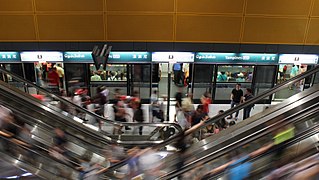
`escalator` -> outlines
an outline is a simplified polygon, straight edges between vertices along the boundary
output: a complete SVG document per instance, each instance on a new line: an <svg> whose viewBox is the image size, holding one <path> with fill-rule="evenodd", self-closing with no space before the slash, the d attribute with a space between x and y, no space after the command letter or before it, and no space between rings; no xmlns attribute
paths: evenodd
<svg viewBox="0 0 319 180"><path fill-rule="evenodd" d="M177 134L182 130L179 125L172 123L145 123L141 124L135 123L121 123L108 120L70 102L59 96L49 92L43 88L39 87L28 81L4 69L0 68L1 76L4 81L0 81L0 89L1 93L0 98L1 103L9 107L19 107L30 116L40 119L43 123L47 123L53 126L64 126L68 132L81 136L90 141L96 141L101 144L114 143L120 144L126 146L148 146L160 143L164 141L164 139ZM133 135L131 131L116 135L112 134L112 129L120 127L121 126L126 126L135 129L143 125L145 132L143 136ZM41 101L31 96L28 92L33 90L39 95L43 95L49 100L46 102ZM93 125L86 123L86 118L94 119L103 123L103 125L100 129ZM77 116L71 113L62 110L55 104L64 104L72 108L73 112L77 112ZM166 129L171 129L170 134L166 133L166 137L159 136L160 132L165 132ZM9 78L12 81L8 81Z"/></svg>
<svg viewBox="0 0 319 180"><path fill-rule="evenodd" d="M240 166L245 163L252 165L249 174L248 179L274 179L294 174L295 172L292 171L299 169L294 165L307 159L314 159L318 167L318 154L319 150L318 148L319 138L318 134L319 130L319 117L315 114L310 117L308 121L296 124L295 133L294 137L283 142L277 145L268 145L268 147L264 144L265 145L258 145L258 142L254 143L259 147L254 149L244 148L240 151L245 151L245 155L249 156L246 160L236 166ZM226 178L229 174L229 168L227 167L222 168L221 161L222 157L219 157L210 162L207 163L205 168L201 167L197 167L202 170L197 174L202 173L196 178L205 179L213 179ZM305 122L312 125L308 127L303 126ZM294 169L286 168L290 166L296 167ZM258 152L259 154L252 156L252 154ZM285 169L285 172L279 169ZM276 174L281 171L282 174ZM263 150L265 147L268 149ZM220 164L217 167L216 164ZM269 139L271 143L271 139Z"/></svg>
<svg viewBox="0 0 319 180"><path fill-rule="evenodd" d="M285 156L285 164L294 158L307 158L307 157L318 153L318 143L319 121L318 115L319 113L319 109L315 108L309 112L300 114L292 119L288 119L265 131L261 132L248 140L227 147L221 152L213 152L205 155L192 161L188 161L183 168L173 171L159 178L162 179L170 179L176 176L185 176L191 179L201 178L204 179L217 179L227 174L227 166L222 171L218 169L232 160L231 158L235 152L240 152L241 156L248 155L274 142L274 136L279 132L288 127L294 127L295 136L287 141L271 148L258 157L250 158L249 160L261 158L264 158L254 163L254 170L250 176L253 176L248 179L259 179L268 174L270 169L279 166L273 162L274 157L279 150L285 148L284 152L288 152ZM192 171L196 168L196 172Z"/></svg>
<svg viewBox="0 0 319 180"><path fill-rule="evenodd" d="M258 135L262 134L266 136L266 132L270 133L272 128L281 126L281 124L292 123L291 121L299 116L303 116L312 111L317 115L316 107L319 107L319 89L318 85L312 84L312 87L287 99L281 103L267 109L261 113L255 115L246 120L226 129L215 135L211 136L191 145L187 150L185 154L185 164L182 169L176 169L176 165L178 162L178 153L174 154L163 159L164 169L165 175L160 176L160 179L170 179L180 175L182 173L187 172L198 165L203 163L209 157L215 158L225 153L228 148L237 147L238 144L243 144L259 137ZM307 77L313 77L319 70L319 66L303 74L299 75L294 78L279 85L270 90L264 92L260 95L247 102L214 117L209 120L201 122L198 126L193 127L185 132L184 131L184 136L192 136L198 132L200 135L201 130L211 123L215 123L239 110L240 110L274 94L279 91L288 87L288 85L298 82ZM181 141L183 134L178 137L174 137L154 147L153 149L160 149L164 146L174 144L175 141ZM112 167L106 172L106 176L110 177L121 167L126 164L123 162ZM306 120L299 117L304 123Z"/></svg>
<svg viewBox="0 0 319 180"><path fill-rule="evenodd" d="M191 156L187 157L186 161L190 162L183 167L190 167L194 164L201 163L203 157L210 156L217 153L223 153L228 148L240 143L244 143L254 137L254 131L257 135L261 132L265 132L274 126L281 122L285 122L287 118L291 118L295 117L299 114L303 114L309 112L314 107L318 106L318 93L317 95L318 87L315 86L310 89L294 96L280 104L269 109L262 113L252 117L237 125L227 129L216 135L205 139L191 146L188 151L192 153ZM17 111L21 111L21 114L25 114L32 119L39 117L44 124L47 123L41 118L45 119L45 116L49 114L50 109L38 102L25 102L18 101L16 96L21 96L22 98L26 94L11 92L12 90L5 84L0 84L1 89L1 96L2 102L7 104L10 108L17 108ZM290 81L283 84L268 91L244 104L227 111L223 114L217 116L196 126L184 133L186 135L190 135L205 127L208 123L216 122L232 113L273 94L279 90L284 88L285 86L300 80L319 71L318 67L313 69L313 70L302 75L297 76ZM99 141L104 141L104 146L108 144L103 137L99 139L100 135L96 137L91 135L84 130L72 125L72 127L68 127L71 134L87 143L92 142L97 146L102 143ZM163 175L163 179L168 179L177 176L181 170L175 170L175 154L164 159L165 165L167 164L166 175ZM162 148L168 145L172 145L176 141L180 139L180 137L170 137L167 141L163 141L154 147L157 149ZM117 169L126 163L120 163L110 168L105 175L112 176ZM37 112L37 109L32 109L31 105L38 103L41 112ZM50 119L59 119L59 117L54 117L59 114L54 112ZM81 134L72 133L80 130ZM36 115L32 115L33 111L37 113ZM61 119L59 123L63 124L63 120ZM11 103L12 99L17 103ZM46 109L48 112L41 110ZM6 94L3 97L2 94Z"/></svg>

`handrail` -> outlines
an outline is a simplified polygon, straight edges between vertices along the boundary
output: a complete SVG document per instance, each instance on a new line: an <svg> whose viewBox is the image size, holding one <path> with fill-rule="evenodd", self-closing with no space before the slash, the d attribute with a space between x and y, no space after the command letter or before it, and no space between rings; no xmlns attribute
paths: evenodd
<svg viewBox="0 0 319 180"><path fill-rule="evenodd" d="M245 161L244 162L250 161L254 161L254 160L272 153L284 147L285 148L290 146L305 139L310 137L314 135L318 132L319 128L319 124L314 126L297 134L295 137L284 142L279 144L279 148L278 146L274 146L272 147L267 151L255 157L251 157L249 158ZM204 179L210 178L211 176L215 177L222 173L222 172L226 170L222 170L220 171L215 173L211 173L212 171L205 174L203 177L205 177Z"/></svg>
<svg viewBox="0 0 319 180"><path fill-rule="evenodd" d="M231 144L225 147L221 151L220 149L216 152L212 153L197 159L189 163L180 169L179 168L178 172L182 172L185 168L184 172L185 171L194 167L196 167L198 163L203 163L202 161L208 162L206 161L210 160L215 159L224 155L240 147L241 147L248 142L251 142L258 139L287 125L290 124L302 121L303 119L307 119L311 118L315 116L319 110L319 107L314 107L316 108L311 108L310 112L307 114L298 115L295 117L288 117L279 121L275 122L277 123L272 125L263 130L258 132L258 131L237 141L235 144ZM169 179L171 175L172 174L176 174L175 170L174 172L170 172L164 177L168 176ZM314 127L318 128L319 126L319 125L315 124L310 128L314 128Z"/></svg>
<svg viewBox="0 0 319 180"><path fill-rule="evenodd" d="M46 89L41 87L26 79L24 79L18 75L7 70L1 67L0 68L0 72L2 72L11 76L15 79L16 79L25 83L29 86L31 86L42 91L51 96L51 98L53 98L57 99L62 102L68 105L75 107L85 113L98 119L108 123L117 125L126 126L137 126L153 124L163 124L163 126L168 126L166 125L174 126L180 133L182 130L182 129L180 125L175 123L138 123L132 122L134 123L126 122L116 122L112 120L107 119L94 113L71 102L51 92Z"/></svg>
<svg viewBox="0 0 319 180"><path fill-rule="evenodd" d="M271 89L265 91L244 103L243 103L228 110L221 114L219 114L205 121L202 121L198 124L191 128L186 131L184 131L173 137L168 138L167 140L152 147L155 149L158 149L174 142L179 140L184 136L190 135L192 133L198 131L202 128L205 127L210 124L215 123L231 114L244 108L254 104L259 101L269 96L278 91L283 89L287 86L303 79L318 72L319 72L319 66L317 66L312 69L296 76L290 79L289 80L277 85ZM126 164L126 163L127 162L123 161L116 164L109 168L109 170L113 170L122 166Z"/></svg>
<svg viewBox="0 0 319 180"><path fill-rule="evenodd" d="M6 141L15 145L16 146L18 146L23 149L33 153L33 154L37 154L35 155L40 156L45 159L53 160L53 159L60 163L65 165L74 170L69 164L65 163L62 162L57 159L55 159L52 157L48 155L49 156L47 156L32 149L23 145L12 142L11 143L11 138L7 138L7 137L0 136L0 138L5 140ZM35 146L38 148L47 152L49 152L49 150L45 148L40 146ZM71 160L66 161L77 165L79 166L81 165ZM22 142L26 143L23 141L22 141ZM45 170L44 168L43 170ZM51 173L50 171L49 173Z"/></svg>

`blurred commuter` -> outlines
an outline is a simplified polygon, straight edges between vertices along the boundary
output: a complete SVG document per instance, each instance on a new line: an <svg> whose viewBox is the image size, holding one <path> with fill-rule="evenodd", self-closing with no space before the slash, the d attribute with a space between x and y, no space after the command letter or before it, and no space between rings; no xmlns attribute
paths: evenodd
<svg viewBox="0 0 319 180"><path fill-rule="evenodd" d="M54 67L56 67L56 71L59 77L60 80L60 84L59 82L61 88L63 88L64 84L63 86L64 82L63 83L64 74L64 69L63 69L61 64L58 64Z"/></svg>
<svg viewBox="0 0 319 180"><path fill-rule="evenodd" d="M200 179L208 179L211 175L219 173L225 170L226 170L226 175L228 180L240 180L249 179L250 173L253 167L251 162L248 160L250 159L260 155L266 152L271 148L274 147L272 143L258 149L247 155L240 153L238 149L231 152L230 157L231 161L212 170Z"/></svg>
<svg viewBox="0 0 319 180"><path fill-rule="evenodd" d="M183 98L182 101L182 107L185 112L190 114L195 110L193 100L193 95L192 93L188 93L186 98Z"/></svg>
<svg viewBox="0 0 319 180"><path fill-rule="evenodd" d="M284 160L283 158L285 153L286 149L285 147L279 146L279 144L293 138L295 134L295 130L294 126L290 124L277 130L274 135L273 139L274 141L274 145L278 146L279 147L276 152L274 156L273 162L275 167L279 167L283 164Z"/></svg>
<svg viewBox="0 0 319 180"><path fill-rule="evenodd" d="M53 138L53 142L52 147L49 152L50 155L64 162L67 162L68 158L68 152L66 148L68 141L64 131L59 128L55 128L55 135Z"/></svg>
<svg viewBox="0 0 319 180"><path fill-rule="evenodd" d="M103 117L104 115L104 109L105 105L107 102L107 98L104 93L103 94L104 88L100 86L96 89L96 94L92 99L92 103L93 103L97 106L95 107L96 111L96 114Z"/></svg>
<svg viewBox="0 0 319 180"><path fill-rule="evenodd" d="M197 109L196 110L193 114L191 118L191 126L194 126L201 122L201 121L206 119L207 117L206 113L204 113L204 109L203 105L198 105Z"/></svg>
<svg viewBox="0 0 319 180"><path fill-rule="evenodd" d="M191 125L189 121L188 121L186 117L189 116L185 114L187 113L183 111L183 108L179 107L178 108L176 104L176 111L177 109L176 116L176 120L179 125L180 125L183 130L189 129Z"/></svg>
<svg viewBox="0 0 319 180"><path fill-rule="evenodd" d="M59 88L60 86L60 79L58 73L56 71L56 67L52 67L54 68L50 68L48 74L48 87L53 93L60 94Z"/></svg>
<svg viewBox="0 0 319 180"><path fill-rule="evenodd" d="M244 108L243 116L243 120L244 120L250 117L250 114L251 110L254 106L254 104L252 104ZM251 88L248 88L247 87L246 92L243 98L243 102L245 102L253 98L254 97L252 93L252 89Z"/></svg>
<svg viewBox="0 0 319 180"><path fill-rule="evenodd" d="M91 81L102 81L101 77L98 73L97 71L94 71L92 76L90 78Z"/></svg>
<svg viewBox="0 0 319 180"><path fill-rule="evenodd" d="M35 69L36 75L36 85L42 87L44 85L42 73L42 68L40 63L36 63ZM38 91L37 93L39 93Z"/></svg>
<svg viewBox="0 0 319 180"><path fill-rule="evenodd" d="M152 95L151 96L151 101L150 99L151 103L152 117L152 122L154 122L154 117L155 117L161 121L159 122L164 122L164 113L163 108L164 110L163 103L163 102L159 100L158 96L157 92L158 94L157 90L154 90Z"/></svg>
<svg viewBox="0 0 319 180"><path fill-rule="evenodd" d="M115 118L115 121L122 122L127 122L126 117L127 114L125 109L124 106L124 102L122 101L117 101L117 103L113 105L114 114ZM118 127L114 127L113 132L113 134L115 134L116 130L118 134L122 134L123 133L122 131L122 127L120 126L116 126ZM130 128L129 127L125 127L125 130L130 130Z"/></svg>
<svg viewBox="0 0 319 180"><path fill-rule="evenodd" d="M205 92L201 98L201 102L203 106L203 111L207 116L209 112L209 104L213 103L212 102L211 95L209 92Z"/></svg>
<svg viewBox="0 0 319 180"><path fill-rule="evenodd" d="M202 136L203 139L208 137L214 134L215 134L219 133L219 129L216 129L217 125L216 127L215 124L212 124L208 125L204 128Z"/></svg>
<svg viewBox="0 0 319 180"><path fill-rule="evenodd" d="M293 65L293 66L290 71L290 78L293 78L298 75L299 71L299 66L297 65ZM298 89L299 86L298 81L297 83L289 85L289 89L292 90L293 90L293 85L295 85Z"/></svg>
<svg viewBox="0 0 319 180"><path fill-rule="evenodd" d="M227 82L228 78L226 74L224 73L226 72L218 72L217 81L220 82Z"/></svg>
<svg viewBox="0 0 319 180"><path fill-rule="evenodd" d="M136 101L134 101L133 104L133 108L134 112L133 121L135 122L142 123L144 122L144 118L143 111L141 108L142 104L140 102ZM143 130L143 126L139 126L139 135L142 135Z"/></svg>
<svg viewBox="0 0 319 180"><path fill-rule="evenodd" d="M175 85L179 86L182 85L183 85L183 71L182 73L183 68L182 70L183 64L181 63L174 63L173 65L174 81Z"/></svg>
<svg viewBox="0 0 319 180"><path fill-rule="evenodd" d="M222 118L222 119L215 123L219 126L220 130L226 129L228 126L228 122L224 119L226 118ZM218 114L220 114L224 113L224 110L220 110L219 109Z"/></svg>
<svg viewBox="0 0 319 180"><path fill-rule="evenodd" d="M232 91L231 96L230 100L231 98L231 108L232 108L240 104L243 100L243 91L241 89L241 84L237 83L239 84L236 84L236 86ZM236 121L238 120L238 116L239 112L238 110L235 115L235 119ZM226 119L231 119L233 118L232 114Z"/></svg>
<svg viewBox="0 0 319 180"><path fill-rule="evenodd" d="M182 107L182 99L184 98L183 93L183 89L179 87L178 90L175 95L175 99L176 101L177 107Z"/></svg>
<svg viewBox="0 0 319 180"><path fill-rule="evenodd" d="M91 158L86 152L82 157L80 161L80 167L75 168L80 171L79 176L79 180L98 180L99 178L97 174L99 167L97 164L89 162Z"/></svg>

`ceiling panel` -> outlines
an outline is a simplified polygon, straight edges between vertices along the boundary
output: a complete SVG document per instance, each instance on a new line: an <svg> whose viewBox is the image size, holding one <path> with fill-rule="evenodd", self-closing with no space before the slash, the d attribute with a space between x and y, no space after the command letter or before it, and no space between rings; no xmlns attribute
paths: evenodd
<svg viewBox="0 0 319 180"><path fill-rule="evenodd" d="M241 23L242 17L234 17L212 16L197 16L183 15L179 15L177 19L177 23L176 38L177 41L201 41L205 42L209 41L211 42L215 41L230 42L239 42Z"/></svg>
<svg viewBox="0 0 319 180"><path fill-rule="evenodd" d="M34 27L34 20L33 15L0 15L0 27L1 31L0 36L0 40L36 40L36 35Z"/></svg>
<svg viewBox="0 0 319 180"><path fill-rule="evenodd" d="M314 6L312 11L312 15L315 16L319 16L319 0L315 0Z"/></svg>
<svg viewBox="0 0 319 180"><path fill-rule="evenodd" d="M303 43L306 25L307 23L307 19L295 18L277 18L255 17L246 17L244 31L243 42L266 43Z"/></svg>
<svg viewBox="0 0 319 180"><path fill-rule="evenodd" d="M147 41L151 40L156 41L173 41L173 15L108 15L107 24L107 33L108 40L125 40L129 41L133 40L142 41Z"/></svg>
<svg viewBox="0 0 319 180"><path fill-rule="evenodd" d="M244 0L177 0L177 12L183 12L202 13L242 13L243 11Z"/></svg>
<svg viewBox="0 0 319 180"><path fill-rule="evenodd" d="M246 14L255 14L276 15L295 15L306 16L309 14L310 6L312 0L248 0L246 12Z"/></svg>
<svg viewBox="0 0 319 180"><path fill-rule="evenodd" d="M150 12L148 11L157 12L173 12L174 10L174 0L146 0L148 1L142 0L107 0L107 10L110 11L137 11Z"/></svg>
<svg viewBox="0 0 319 180"><path fill-rule="evenodd" d="M0 11L32 11L32 0L0 0Z"/></svg>
<svg viewBox="0 0 319 180"><path fill-rule="evenodd" d="M39 11L103 11L103 0L35 0L36 2L36 10Z"/></svg>
<svg viewBox="0 0 319 180"><path fill-rule="evenodd" d="M99 40L103 40L104 36L103 15L38 15L39 35L41 40L94 40L92 41Z"/></svg>
<svg viewBox="0 0 319 180"><path fill-rule="evenodd" d="M319 18L312 18L310 22L308 33L307 39L306 43L315 44L319 44L319 30L318 32L319 26Z"/></svg>

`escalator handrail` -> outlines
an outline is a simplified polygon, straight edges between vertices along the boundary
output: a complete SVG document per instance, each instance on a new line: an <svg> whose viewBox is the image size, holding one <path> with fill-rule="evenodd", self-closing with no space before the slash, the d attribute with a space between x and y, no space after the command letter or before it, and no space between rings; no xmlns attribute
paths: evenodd
<svg viewBox="0 0 319 180"><path fill-rule="evenodd" d="M259 138L260 138L261 135L269 134L270 131L275 131L282 127L286 126L287 124L291 124L297 121L302 117L298 116L296 117L295 117L291 120L284 119L280 122L275 122L282 124L279 126L273 126L269 128L268 127L266 128L270 130L262 130L266 132L256 132L259 134L253 134L249 136L251 137L245 137L245 139L237 140L239 141L235 143L237 144L232 144L230 147L226 147L226 149L224 149L222 154L216 155L215 155L214 159L223 156L225 153L225 151L229 152L232 150L239 148L243 146L242 142L250 142ZM196 167L196 165L207 158L211 157L209 156L214 156L215 152L214 154L208 155L208 157L203 157L202 160L198 160L188 163L186 166L179 169L179 173L182 169L186 168L190 168L191 169L195 167ZM309 116L315 116L315 115L319 110L319 108L310 109L311 113ZM307 129L310 130L319 127L319 125L315 125L312 127ZM298 133L298 135L302 134L306 132L304 129L302 132ZM303 116L305 115L302 115L303 118L308 118ZM168 172L171 174L172 174L172 172ZM231 150L227 150L227 148L229 149ZM231 147L231 146L233 146L235 147Z"/></svg>
<svg viewBox="0 0 319 180"><path fill-rule="evenodd" d="M47 156L32 149L23 145L14 143L15 142L11 142L11 139L15 137L9 138L2 136L0 136L0 138L10 143L13 143L14 145L19 147L23 149L33 153L34 154L43 158L58 161L58 162L67 166L72 169L74 168L70 166L70 165L66 163L60 162L60 160L54 158L48 154ZM49 151L49 149L36 145L35 147L40 149L40 150L44 151L48 153ZM77 163L71 160L68 160L68 162L78 165L80 168L80 164ZM23 141L21 141L27 144L29 144Z"/></svg>
<svg viewBox="0 0 319 180"><path fill-rule="evenodd" d="M280 149L288 147L296 143L301 141L314 135L318 132L319 128L319 125L317 125L315 126L303 131L297 135L295 137L277 145L272 147L267 151L255 157L251 157L245 160L243 163L249 161L253 161L256 159L263 157L276 151ZM227 169L225 169L221 171L216 173L207 173L206 175L210 177L213 176L215 177L224 172Z"/></svg>
<svg viewBox="0 0 319 180"><path fill-rule="evenodd" d="M46 89L39 86L26 79L24 79L18 75L7 70L1 67L0 68L0 72L2 72L11 76L15 79L16 79L25 83L29 86L31 86L35 88L48 94L53 98L57 99L62 102L68 105L75 107L85 113L98 119L108 123L113 124L124 126L133 126L154 124L156 126L161 126L161 124L163 124L163 126L174 126L180 133L182 130L182 129L180 125L175 123L138 123L132 122L133 123L127 122L118 122L111 120L105 118L96 114L69 101L51 92Z"/></svg>
<svg viewBox="0 0 319 180"><path fill-rule="evenodd" d="M277 85L271 89L265 91L244 103L240 104L237 106L228 110L221 114L219 114L205 121L203 121L197 125L173 137L168 138L167 140L152 147L155 149L159 149L166 146L167 145L179 140L184 136L190 135L190 134L200 130L210 124L215 123L231 114L244 108L256 103L264 98L269 96L278 91L281 90L290 84L294 83L303 79L318 72L319 72L319 66L317 66L312 69L296 76L290 79L289 80ZM127 162L123 161L116 164L109 168L108 172L112 170L114 170L126 164L126 163Z"/></svg>

